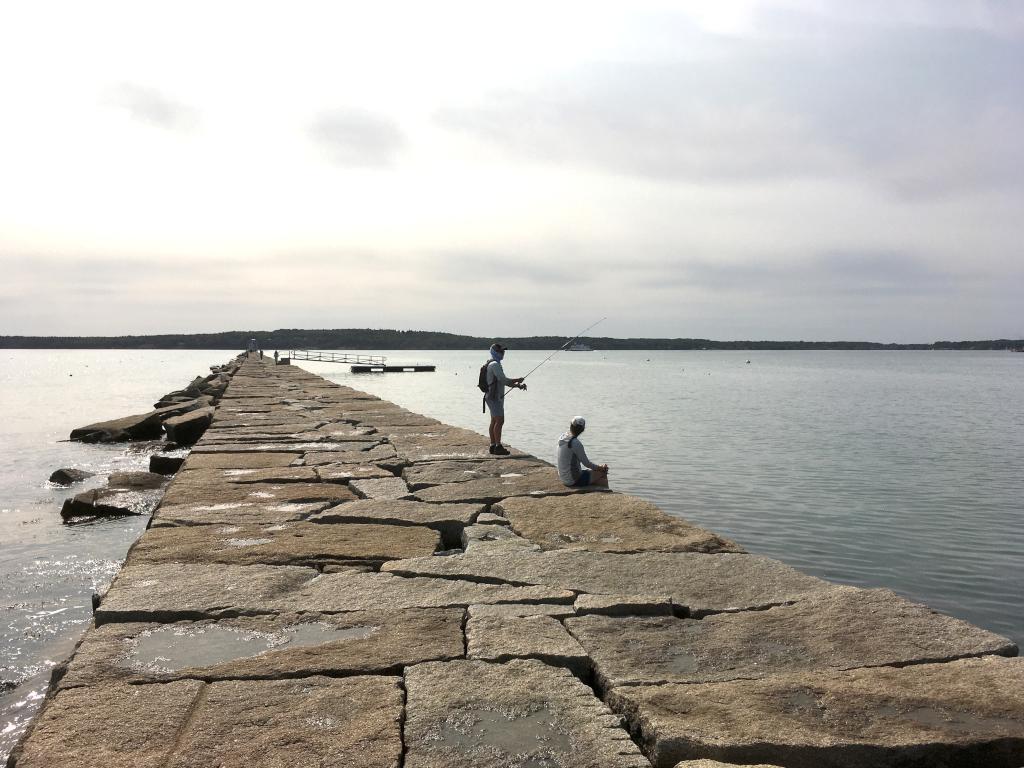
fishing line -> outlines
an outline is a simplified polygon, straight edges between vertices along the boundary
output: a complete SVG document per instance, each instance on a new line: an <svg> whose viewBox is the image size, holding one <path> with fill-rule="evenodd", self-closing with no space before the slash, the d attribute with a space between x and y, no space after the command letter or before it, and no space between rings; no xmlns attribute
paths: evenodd
<svg viewBox="0 0 1024 768"><path fill-rule="evenodd" d="M521 377L523 381L552 358L559 352L562 351L573 343L594 327L608 318L603 317L580 332L553 352L536 366L528 372L525 376ZM505 394L505 396L519 387L511 387Z"/></svg>

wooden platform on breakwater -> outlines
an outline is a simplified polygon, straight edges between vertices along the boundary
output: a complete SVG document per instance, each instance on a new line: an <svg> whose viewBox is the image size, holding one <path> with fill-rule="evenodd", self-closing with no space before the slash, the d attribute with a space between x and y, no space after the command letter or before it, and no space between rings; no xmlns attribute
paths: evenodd
<svg viewBox="0 0 1024 768"><path fill-rule="evenodd" d="M696 759L789 766L975 766L1016 768L1024 763L1024 665L1011 641L901 599L891 592L837 586L744 551L732 541L668 515L638 496L566 489L548 464L518 451L500 458L489 455L485 438L271 360L246 359L234 373L208 429L195 445L109 591L96 601L95 622L66 666L57 671L43 713L10 760L18 768L81 766L272 766L626 768L719 765Z"/></svg>

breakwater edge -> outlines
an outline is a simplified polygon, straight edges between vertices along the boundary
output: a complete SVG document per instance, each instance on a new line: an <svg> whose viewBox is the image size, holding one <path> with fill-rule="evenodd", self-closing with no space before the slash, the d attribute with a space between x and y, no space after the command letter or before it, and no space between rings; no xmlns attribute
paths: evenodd
<svg viewBox="0 0 1024 768"><path fill-rule="evenodd" d="M361 764L671 765L690 756L822 765L895 764L1018 765L1021 752L1020 666L1013 642L880 591L838 587L763 557L747 554L733 541L665 514L643 499L619 493L571 493L557 483L549 466L524 453L495 461L479 436L289 367L248 360L231 381L206 433L190 453L120 575L96 608L95 623L57 683L39 723L14 757L16 765L54 765L129 744L156 765L214 754L226 765L286 752L290 763L356 759ZM242 745L221 754L229 734ZM97 716L98 705L117 717Z"/></svg>

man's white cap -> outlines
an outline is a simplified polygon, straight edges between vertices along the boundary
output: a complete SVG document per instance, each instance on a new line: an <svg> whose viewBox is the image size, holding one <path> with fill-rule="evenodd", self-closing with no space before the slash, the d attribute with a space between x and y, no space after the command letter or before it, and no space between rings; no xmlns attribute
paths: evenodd
<svg viewBox="0 0 1024 768"><path fill-rule="evenodd" d="M585 428L586 423L585 418L581 416L576 416L578 417L573 418L571 424L573 426Z"/></svg>

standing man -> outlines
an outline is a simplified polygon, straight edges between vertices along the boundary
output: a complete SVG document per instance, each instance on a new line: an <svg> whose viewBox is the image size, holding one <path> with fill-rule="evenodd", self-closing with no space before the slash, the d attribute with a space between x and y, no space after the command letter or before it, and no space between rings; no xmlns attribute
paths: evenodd
<svg viewBox="0 0 1024 768"><path fill-rule="evenodd" d="M500 343L494 343L489 350L491 359L487 364L486 375L487 391L485 395L485 402L491 413L489 432L491 442L490 453L494 455L506 455L510 453L501 443L504 420L504 410L503 403L505 395L505 387L512 387L527 390L522 378L508 378L504 373L501 362L504 356L505 349Z"/></svg>
<svg viewBox="0 0 1024 768"><path fill-rule="evenodd" d="M556 454L556 463L560 479L566 487L598 486L608 487L608 465L597 465L590 461L579 438L585 429L586 424L584 417L578 416L572 420L568 432L563 433L559 439ZM581 469L582 465L588 469Z"/></svg>

